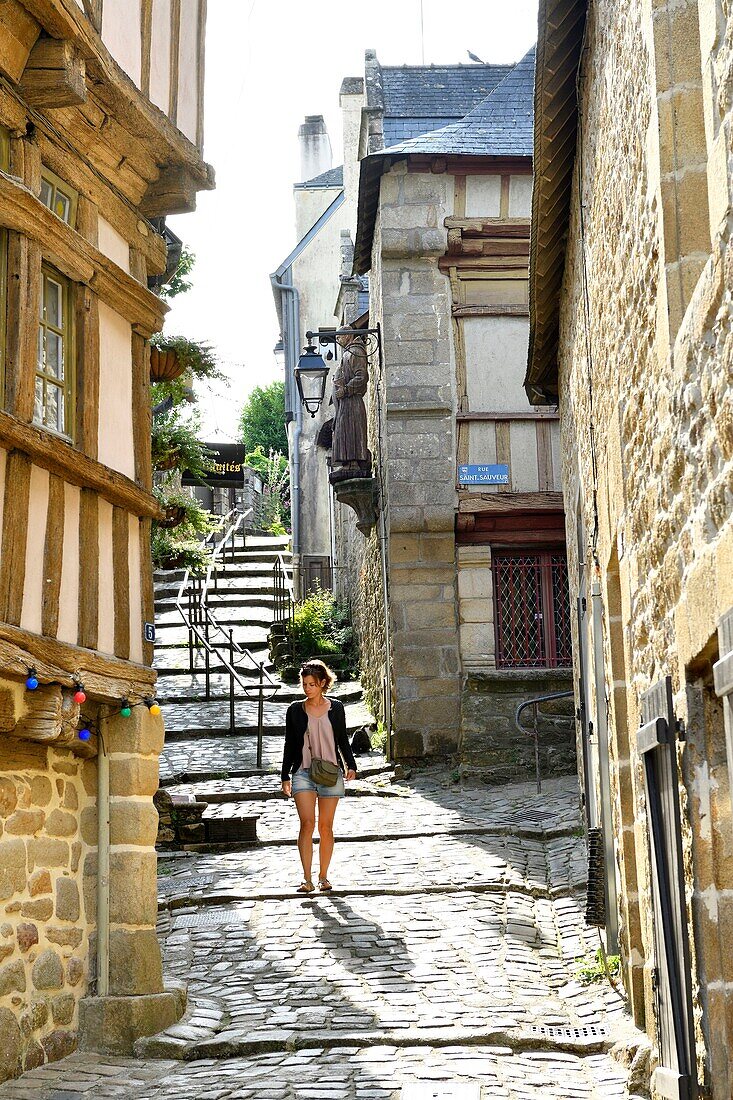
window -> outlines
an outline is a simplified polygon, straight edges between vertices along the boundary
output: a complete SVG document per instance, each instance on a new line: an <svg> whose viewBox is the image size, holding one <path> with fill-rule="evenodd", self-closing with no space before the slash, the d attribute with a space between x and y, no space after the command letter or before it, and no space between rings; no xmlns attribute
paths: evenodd
<svg viewBox="0 0 733 1100"><path fill-rule="evenodd" d="M0 169L5 172L10 172L10 135L8 130L4 127L0 127Z"/></svg>
<svg viewBox="0 0 733 1100"><path fill-rule="evenodd" d="M58 218L74 228L76 215L77 193L50 170L44 167L42 173L40 199Z"/></svg>
<svg viewBox="0 0 733 1100"><path fill-rule="evenodd" d="M73 420L72 383L72 332L69 283L64 277L44 265L42 271L42 286L38 341L38 354L35 383L34 422L61 434L71 437Z"/></svg>
<svg viewBox="0 0 733 1100"><path fill-rule="evenodd" d="M496 616L496 663L499 668L549 668L570 666L572 661L570 611L566 556L563 550L538 551L524 550L513 552L494 551L492 555Z"/></svg>

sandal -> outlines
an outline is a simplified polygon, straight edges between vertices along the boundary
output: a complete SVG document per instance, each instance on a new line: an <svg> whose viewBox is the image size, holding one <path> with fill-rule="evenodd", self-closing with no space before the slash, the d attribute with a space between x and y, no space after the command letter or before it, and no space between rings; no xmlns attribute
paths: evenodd
<svg viewBox="0 0 733 1100"><path fill-rule="evenodd" d="M304 894L309 894L315 891L315 887L312 880L303 880L296 892Z"/></svg>
<svg viewBox="0 0 733 1100"><path fill-rule="evenodd" d="M319 878L318 882L319 890L323 892L331 891L333 888L331 884L327 878Z"/></svg>

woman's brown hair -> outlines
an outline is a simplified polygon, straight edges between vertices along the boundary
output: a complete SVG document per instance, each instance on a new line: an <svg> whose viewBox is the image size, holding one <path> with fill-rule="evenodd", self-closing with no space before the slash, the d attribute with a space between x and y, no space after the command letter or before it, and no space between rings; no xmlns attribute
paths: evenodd
<svg viewBox="0 0 733 1100"><path fill-rule="evenodd" d="M325 684L325 691L330 690L336 679L334 672L322 661L318 659L312 659L305 662L300 669L299 673L301 680L306 676L311 676L320 684Z"/></svg>

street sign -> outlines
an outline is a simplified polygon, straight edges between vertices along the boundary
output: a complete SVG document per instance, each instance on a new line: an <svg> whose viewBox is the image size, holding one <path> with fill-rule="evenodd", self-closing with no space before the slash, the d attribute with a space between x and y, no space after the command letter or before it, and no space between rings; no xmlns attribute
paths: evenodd
<svg viewBox="0 0 733 1100"><path fill-rule="evenodd" d="M472 465L458 465L458 480L460 485L475 484L489 484L500 485L509 483L509 466L505 464L476 464Z"/></svg>
<svg viewBox="0 0 733 1100"><path fill-rule="evenodd" d="M146 642L155 642L155 628L154 624L149 622L144 622L144 638Z"/></svg>
<svg viewBox="0 0 733 1100"><path fill-rule="evenodd" d="M244 469L245 449L244 445L214 442L202 444L210 453L212 469L206 473L201 478L192 476L189 471L184 471L182 477L182 484L189 485L206 484L210 486L244 488Z"/></svg>

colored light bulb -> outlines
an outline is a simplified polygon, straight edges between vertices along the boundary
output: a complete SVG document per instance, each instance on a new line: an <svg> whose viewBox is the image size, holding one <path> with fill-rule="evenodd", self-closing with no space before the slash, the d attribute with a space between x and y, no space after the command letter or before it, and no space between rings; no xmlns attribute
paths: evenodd
<svg viewBox="0 0 733 1100"><path fill-rule="evenodd" d="M39 685L39 682L34 670L29 670L29 674L27 678L25 683L28 690L33 691L37 689Z"/></svg>
<svg viewBox="0 0 733 1100"><path fill-rule="evenodd" d="M86 694L81 685L77 685L76 689L74 693L73 698L76 703L81 704L85 702L87 698Z"/></svg>
<svg viewBox="0 0 733 1100"><path fill-rule="evenodd" d="M91 731L87 728L83 728L78 731L78 737L80 741L86 742L90 740L91 736Z"/></svg>
<svg viewBox="0 0 733 1100"><path fill-rule="evenodd" d="M121 716L127 718L131 716L131 708L129 704L125 703L122 707L120 711Z"/></svg>
<svg viewBox="0 0 733 1100"><path fill-rule="evenodd" d="M161 707L156 703L150 704L149 710L150 714L156 716L161 714Z"/></svg>

